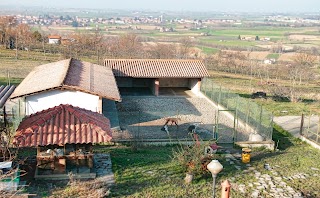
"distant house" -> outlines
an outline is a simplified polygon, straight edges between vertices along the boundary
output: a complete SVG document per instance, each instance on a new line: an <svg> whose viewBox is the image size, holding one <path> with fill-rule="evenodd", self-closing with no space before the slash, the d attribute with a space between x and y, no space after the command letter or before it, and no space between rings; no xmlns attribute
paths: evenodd
<svg viewBox="0 0 320 198"><path fill-rule="evenodd" d="M202 78L209 76L209 74L203 62L199 60L189 60L161 59L106 59L105 62L105 66L112 68L114 74L116 78L117 83L120 90L129 89L142 88L150 90L151 93L157 96L159 95L159 91L164 88L181 88L190 90L197 95L200 91L201 82Z"/></svg>
<svg viewBox="0 0 320 198"><path fill-rule="evenodd" d="M15 90L11 96L11 98L23 98L25 105L25 115L30 115L37 112L63 104L71 105L83 108L95 112L102 113L102 98L106 98L112 100L117 101L121 100L115 80L111 69L106 67L74 59L68 59L35 67L29 74L20 84Z"/></svg>
<svg viewBox="0 0 320 198"><path fill-rule="evenodd" d="M61 42L61 36L57 35L52 35L48 36L48 43L51 44L60 44Z"/></svg>

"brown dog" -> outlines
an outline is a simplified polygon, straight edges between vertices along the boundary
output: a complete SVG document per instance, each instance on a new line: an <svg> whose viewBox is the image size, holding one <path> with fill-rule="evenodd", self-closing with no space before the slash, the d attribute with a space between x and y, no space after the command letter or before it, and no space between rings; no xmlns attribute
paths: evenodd
<svg viewBox="0 0 320 198"><path fill-rule="evenodd" d="M167 125L170 121L172 126L172 124L175 124L177 127L178 125L178 121L182 120L179 118L166 118L166 121L164 125Z"/></svg>

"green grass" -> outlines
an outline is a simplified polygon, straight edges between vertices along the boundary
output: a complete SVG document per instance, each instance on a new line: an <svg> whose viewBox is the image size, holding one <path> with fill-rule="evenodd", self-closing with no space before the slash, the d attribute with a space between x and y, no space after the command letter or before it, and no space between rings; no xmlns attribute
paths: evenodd
<svg viewBox="0 0 320 198"><path fill-rule="evenodd" d="M183 179L185 175L181 166L171 158L173 149L178 149L175 147L170 146L162 147L151 146L140 148L135 152L129 147L115 148L106 151L110 152L113 164L113 169L116 179L116 186L111 189L111 197L200 197L210 197L212 190L211 185L212 179L210 173L196 177L191 185L185 185ZM221 162L225 167L224 171L218 177L218 183L235 173L235 168L228 166L222 157ZM219 185L217 185L218 196L220 192ZM237 192L233 192L233 196L236 196Z"/></svg>
<svg viewBox="0 0 320 198"><path fill-rule="evenodd" d="M215 83L220 85L232 91L231 92L240 94L241 97L250 98L252 93L258 91L266 91L268 99L250 99L252 100L260 105L265 109L270 112L275 116L292 115L300 115L303 113L309 113L311 109L313 113L320 113L320 103L312 98L306 98L299 102L294 103L286 101L277 101L273 100L272 96L263 87L259 85L259 79L254 79L250 80L250 77L241 75L237 75L220 72L210 72L212 78ZM312 85L302 85L306 93L313 93L311 92L317 93L320 87Z"/></svg>
<svg viewBox="0 0 320 198"><path fill-rule="evenodd" d="M290 32L298 32L304 29L297 28L293 29L289 28L271 27L269 27L247 28L240 27L238 28L218 29L214 30L210 30L206 29L198 30L200 32L208 32L212 35L219 36L223 35L224 36L232 36L237 39L238 35L245 36L251 36L268 37L274 38L278 37L284 37L284 34Z"/></svg>
<svg viewBox="0 0 320 198"><path fill-rule="evenodd" d="M7 79L9 78L1 77L0 78L0 85L5 85L9 84L10 81L11 86L12 85L16 85L20 84L23 79L21 78L12 78L9 80Z"/></svg>
<svg viewBox="0 0 320 198"><path fill-rule="evenodd" d="M257 43L254 41L235 40L217 40L210 38L204 38L200 39L201 41L202 42L213 44L224 46L255 46Z"/></svg>
<svg viewBox="0 0 320 198"><path fill-rule="evenodd" d="M111 197L211 197L211 178L210 174L195 178L192 184L187 186L183 183L184 173L177 163L171 160L171 155L173 147L156 147L146 147L138 149L138 151L134 151L129 148L115 148L110 150L116 179L116 186L111 189ZM313 173L310 169L310 167L320 168L320 164L315 164L313 159L320 159L320 154L319 150L314 149L299 140L296 139L278 126L275 126L275 130L273 139L277 142L279 151L275 152L264 150L254 149L252 154L251 165L263 173L268 173L263 167L264 163L269 163L272 167L279 166L276 170L283 176L292 176L298 173ZM236 178L232 192L232 197L248 197L249 194L242 194L234 188L239 184L248 184L255 181L253 175L238 171L226 163L222 157L220 161L224 166L224 170L218 175L218 184L225 179L233 177ZM317 176L310 176L308 180L300 181L288 181L288 184L297 191L307 192L314 196L318 196L317 191L320 187ZM218 197L221 189L217 189Z"/></svg>
<svg viewBox="0 0 320 198"><path fill-rule="evenodd" d="M220 51L219 49L215 48L208 47L202 46L197 46L198 48L202 50L203 53L208 54L214 54Z"/></svg>
<svg viewBox="0 0 320 198"><path fill-rule="evenodd" d="M111 154L112 164L116 182L114 186L110 188L110 197L128 198L149 197L192 197L199 198L212 196L212 176L208 173L195 177L192 183L188 185L184 184L184 180L185 173L180 165L172 159L172 155L177 146L141 146L136 149L132 149L132 147L122 146L113 147L107 146L94 146L94 152L99 153L107 152ZM262 167L267 163L283 177L288 177L300 173L310 174L307 180L283 180L296 191L305 193L309 193L312 197L316 197L320 196L319 192L320 184L316 175L317 172L310 169L312 167L320 169L320 164L313 161L320 158L320 151L312 148L299 140L293 137L279 126L275 125L274 128L273 140L276 142L278 150L274 152L263 149L253 149L250 165L263 174L273 175ZM217 197L220 197L221 188L220 183L226 179L234 178L232 185L231 196L239 198L250 197L252 190L247 184L257 182L253 172L243 172L246 166L240 163L242 170L237 170L224 159L224 153L220 152L217 157L224 167L223 171L217 176ZM37 190L36 193L43 197L49 196L52 197L67 197L62 195L66 195L72 193L75 197L77 192L64 182L54 184L53 188L48 189L47 185L37 182L33 185L30 185L29 189ZM241 193L236 189L239 184L245 184L247 187L247 193ZM239 148L231 148L231 150L240 152ZM60 191L63 194L56 193ZM58 191L54 191L56 187Z"/></svg>
<svg viewBox="0 0 320 198"><path fill-rule="evenodd" d="M274 59L277 60L280 56L280 54L276 53L271 53L269 54L268 54L266 58L270 59Z"/></svg>

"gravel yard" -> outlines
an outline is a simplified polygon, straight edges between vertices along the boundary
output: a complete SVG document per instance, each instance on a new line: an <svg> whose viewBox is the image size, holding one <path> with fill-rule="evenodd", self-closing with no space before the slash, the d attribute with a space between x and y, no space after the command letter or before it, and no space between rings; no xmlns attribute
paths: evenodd
<svg viewBox="0 0 320 198"><path fill-rule="evenodd" d="M175 96L165 97L142 96L136 97L124 97L122 102L117 104L120 126L121 130L113 133L113 138L116 140L125 140L137 138L141 140L158 139L185 139L189 138L188 129L191 125L198 125L196 129L197 132L202 139L212 139L216 116L217 114L217 108L208 102L205 98L197 97L173 97ZM223 114L220 113L219 118L219 133L218 137L220 142L231 142L233 134L233 120ZM168 125L168 129L169 133L161 130L165 123L167 118L178 118L178 126L169 122ZM243 137L240 133L239 137Z"/></svg>

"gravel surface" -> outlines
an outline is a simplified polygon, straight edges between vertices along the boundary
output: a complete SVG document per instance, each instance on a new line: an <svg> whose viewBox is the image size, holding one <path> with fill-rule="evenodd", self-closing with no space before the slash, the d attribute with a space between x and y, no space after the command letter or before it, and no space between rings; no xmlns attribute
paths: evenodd
<svg viewBox="0 0 320 198"><path fill-rule="evenodd" d="M139 97L124 97L122 102L117 104L120 126L121 130L113 133L114 140L125 139L132 139L136 138L141 139L166 139L170 138L177 139L183 139L190 138L190 134L188 134L188 128L194 124L198 125L196 129L197 132L202 139L212 139L213 137L212 131L214 130L217 108L208 102L205 98L195 97L188 98L184 97L158 97L143 96ZM219 119L219 142L232 142L233 128L234 121L220 112ZM168 129L169 133L161 130L166 121L166 118L178 118L178 126L169 122ZM240 131L238 138L243 136Z"/></svg>

